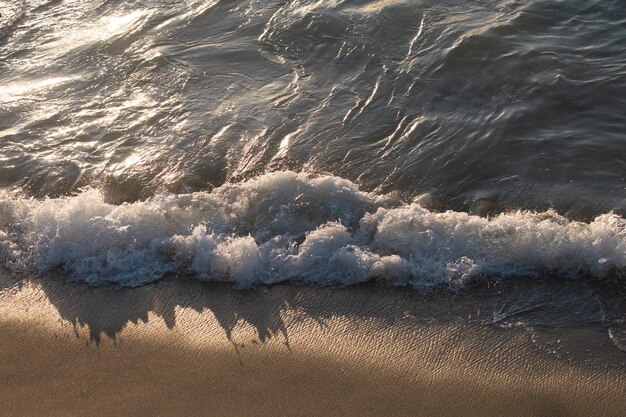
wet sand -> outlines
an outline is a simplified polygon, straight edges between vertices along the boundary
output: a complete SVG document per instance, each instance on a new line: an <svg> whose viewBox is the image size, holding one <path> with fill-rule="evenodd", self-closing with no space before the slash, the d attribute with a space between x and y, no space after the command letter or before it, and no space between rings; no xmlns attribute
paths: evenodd
<svg viewBox="0 0 626 417"><path fill-rule="evenodd" d="M170 279L135 289L93 288L52 278L26 280L4 273L0 282L0 416L60 415L184 415L315 416L320 415L391 416L623 416L626 409L626 354L618 349L607 333L607 325L595 316L606 307L590 302L587 286L575 284L567 300L549 302L560 286L520 289L475 289L459 294L423 294L405 289L366 287L343 289L328 289L285 285L248 291L232 290L228 285L201 283L186 279ZM549 318L541 325L531 325L538 315Z"/></svg>

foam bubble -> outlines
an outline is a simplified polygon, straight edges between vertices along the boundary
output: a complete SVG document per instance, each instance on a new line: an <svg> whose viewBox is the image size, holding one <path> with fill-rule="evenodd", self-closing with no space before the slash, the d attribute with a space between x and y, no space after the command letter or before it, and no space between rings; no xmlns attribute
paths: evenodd
<svg viewBox="0 0 626 417"><path fill-rule="evenodd" d="M288 281L327 285L351 285L374 279L393 285L410 285L420 288L440 286L461 287L470 280L553 274L564 277L605 277L612 271L624 272L626 265L626 220L614 214L604 214L589 223L571 221L551 211L542 213L514 212L487 218L460 212L433 212L416 203L403 204L394 197L362 192L351 182L334 176L313 176L284 171L264 175L239 184L227 184L212 191L177 195L160 195L145 201L115 205L106 203L99 191L91 189L72 197L41 200L27 200L0 193L0 258L3 265L16 270L42 272L62 269L75 279L97 285L110 283L134 287L158 279L168 272L192 274L203 280L228 280L242 287Z"/></svg>

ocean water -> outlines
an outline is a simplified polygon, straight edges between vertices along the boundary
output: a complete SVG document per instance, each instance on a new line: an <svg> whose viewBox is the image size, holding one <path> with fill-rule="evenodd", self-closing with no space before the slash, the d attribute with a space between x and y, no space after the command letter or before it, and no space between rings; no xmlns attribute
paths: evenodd
<svg viewBox="0 0 626 417"><path fill-rule="evenodd" d="M240 287L286 282L342 286L370 282L419 288L467 289L469 283L546 277L620 282L626 274L626 3L621 0L479 0L283 1L169 0L0 0L0 266L20 272L43 274L61 271L69 278L95 285L139 286L171 274L191 275L203 280L231 281Z"/></svg>

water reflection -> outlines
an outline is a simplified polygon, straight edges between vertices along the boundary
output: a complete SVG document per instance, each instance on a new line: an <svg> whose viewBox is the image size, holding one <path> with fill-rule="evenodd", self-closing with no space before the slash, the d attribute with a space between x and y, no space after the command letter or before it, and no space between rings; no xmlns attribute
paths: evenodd
<svg viewBox="0 0 626 417"><path fill-rule="evenodd" d="M553 208L570 217L588 219L610 210L625 213L622 134L625 80L619 76L624 58L617 47L623 39L623 6L611 1L603 8L564 4L551 8L540 2L522 3L491 1L464 6L407 0L351 2L174 1L28 2L3 7L12 13L0 35L0 105L3 110L0 152L9 162L0 173L0 186L40 197L76 192L77 188L57 190L47 180L64 171L58 167L67 161L80 167L85 183L106 188L107 178L126 175L119 183L135 183L145 197L161 191L206 190L225 181L237 181L271 170L289 169L331 173L359 183L364 190L399 191L408 199L426 193L436 195L443 209L467 211L480 201L489 201L493 212L521 209L543 210ZM127 195L108 195L112 201L125 201Z"/></svg>
<svg viewBox="0 0 626 417"><path fill-rule="evenodd" d="M66 76L60 76L44 79L27 80L22 80L4 85L0 85L0 104L9 104L18 100L34 100L38 93L44 93L46 92L41 90L51 89L62 84L72 81L76 77Z"/></svg>

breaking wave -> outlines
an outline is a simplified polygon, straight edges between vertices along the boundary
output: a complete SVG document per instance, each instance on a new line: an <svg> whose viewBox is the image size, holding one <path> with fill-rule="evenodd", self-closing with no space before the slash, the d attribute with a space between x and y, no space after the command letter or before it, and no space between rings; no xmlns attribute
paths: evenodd
<svg viewBox="0 0 626 417"><path fill-rule="evenodd" d="M553 211L539 213L523 211L505 213L489 218L453 211L433 212L416 203L405 203L395 194L381 195L359 191L355 184L342 178L281 171L263 175L244 182L224 185L211 191L186 194L161 194L147 200L116 205L106 203L100 191L91 189L71 197L40 200L15 198L6 193L0 195L0 257L2 265L14 270L41 273L62 270L74 279L94 285L113 283L125 286L138 286L161 278L167 273L191 274L202 280L229 280L239 287L286 282L306 283L320 285L350 285L375 280L391 285L406 285L424 289L443 286L458 289L471 281L543 275L602 278L614 273L622 274L626 267L626 219L612 213L600 215L588 223L569 220Z"/></svg>

